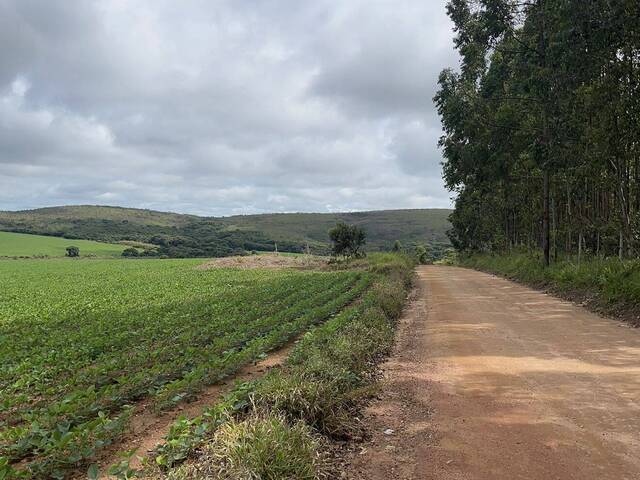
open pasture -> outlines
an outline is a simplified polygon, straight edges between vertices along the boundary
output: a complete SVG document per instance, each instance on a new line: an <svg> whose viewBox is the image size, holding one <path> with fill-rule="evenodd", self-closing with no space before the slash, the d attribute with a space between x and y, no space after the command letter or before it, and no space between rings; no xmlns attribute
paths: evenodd
<svg viewBox="0 0 640 480"><path fill-rule="evenodd" d="M85 256L108 257L116 257L121 256L122 252L128 246L124 245L105 243L86 240L69 239L58 237L17 233L0 231L0 257L36 257L41 256L56 257L64 257L66 253L66 248L70 246L75 246L79 248L81 257Z"/></svg>
<svg viewBox="0 0 640 480"><path fill-rule="evenodd" d="M62 260L0 261L0 455L9 464L26 466L34 476L62 476L64 471L94 457L99 450L117 438L125 427L131 404L146 397L160 411L196 394L201 388L219 380L340 311L366 288L370 278L366 272L325 272L282 270L195 269L199 260L98 260L81 262Z"/></svg>

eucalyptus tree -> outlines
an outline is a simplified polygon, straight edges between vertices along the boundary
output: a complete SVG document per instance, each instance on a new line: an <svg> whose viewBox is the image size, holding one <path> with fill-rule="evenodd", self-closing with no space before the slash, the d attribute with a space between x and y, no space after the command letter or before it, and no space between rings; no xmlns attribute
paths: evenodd
<svg viewBox="0 0 640 480"><path fill-rule="evenodd" d="M460 71L444 70L440 77L440 90L434 98L445 130L440 142L444 155L443 174L447 186L458 194L453 220L452 241L461 249L502 249L518 244L541 245L547 265L552 251L581 252L587 247L594 252L610 252L616 235L620 255L630 255L637 249L640 218L640 3L635 0L529 0L451 0L447 7L456 29L455 45L461 56Z"/></svg>

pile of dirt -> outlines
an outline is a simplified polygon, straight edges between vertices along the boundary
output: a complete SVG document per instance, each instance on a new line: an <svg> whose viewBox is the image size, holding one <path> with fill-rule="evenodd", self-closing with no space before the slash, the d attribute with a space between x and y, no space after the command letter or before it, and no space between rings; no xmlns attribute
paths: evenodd
<svg viewBox="0 0 640 480"><path fill-rule="evenodd" d="M196 268L205 270L227 268L254 269L322 269L328 265L328 258L319 256L309 255L287 255L286 254L265 254L245 256L224 257L211 260Z"/></svg>

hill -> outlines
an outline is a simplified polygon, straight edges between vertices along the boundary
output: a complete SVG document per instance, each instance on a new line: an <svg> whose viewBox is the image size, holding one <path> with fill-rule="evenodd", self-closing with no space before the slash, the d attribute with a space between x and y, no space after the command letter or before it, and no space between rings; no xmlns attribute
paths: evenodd
<svg viewBox="0 0 640 480"><path fill-rule="evenodd" d="M107 242L117 242L125 240L149 243L159 247L151 253L175 257L200 256L222 256L241 253L245 251L272 251L276 242L280 251L300 252L308 245L315 253L326 253L329 247L327 231L339 221L360 225L367 231L368 250L385 250L390 248L395 240L400 240L406 247L425 242L440 248L448 243L446 232L449 227L448 216L451 211L444 209L402 210L344 213L301 213L269 214L221 217L208 217L108 206L66 206L11 212L0 212L0 230Z"/></svg>
<svg viewBox="0 0 640 480"><path fill-rule="evenodd" d="M67 247L72 246L78 247L80 251L80 256L93 256L104 257L121 256L122 252L128 246L115 244L103 243L86 240L70 240L56 237L26 234L7 232L0 231L0 257L34 257L38 256L61 257L65 256Z"/></svg>
<svg viewBox="0 0 640 480"><path fill-rule="evenodd" d="M450 227L448 217L450 210L440 209L416 209L414 210L396 210L344 213L300 213L268 214L226 217L219 219L230 229L259 230L275 240L293 240L303 243L308 242L312 245L326 245L328 241L327 231L339 221L363 227L367 233L367 244L370 249L381 250L390 248L397 239L407 246L419 243L448 243L446 232Z"/></svg>

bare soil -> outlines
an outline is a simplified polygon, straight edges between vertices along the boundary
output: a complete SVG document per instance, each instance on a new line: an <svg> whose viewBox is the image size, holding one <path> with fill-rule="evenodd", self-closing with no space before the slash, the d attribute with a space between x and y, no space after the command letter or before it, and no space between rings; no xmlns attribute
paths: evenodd
<svg viewBox="0 0 640 480"><path fill-rule="evenodd" d="M365 420L370 435L349 458L350 466L341 476L354 479L522 480L573 479L619 480L640 478L640 332L621 322L606 319L570 303L492 275L456 267L432 266L419 268L416 292L402 319L395 353L385 365L385 382L381 398L367 409Z"/></svg>
<svg viewBox="0 0 640 480"><path fill-rule="evenodd" d="M285 269L289 268L298 269L310 269L323 268L328 265L328 258L319 256L309 255L291 255L269 254L228 257L224 257L211 260L196 268L204 270L226 268L255 269Z"/></svg>

